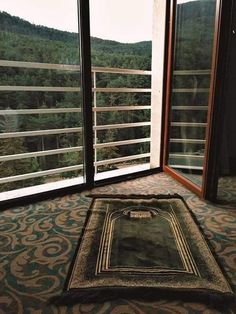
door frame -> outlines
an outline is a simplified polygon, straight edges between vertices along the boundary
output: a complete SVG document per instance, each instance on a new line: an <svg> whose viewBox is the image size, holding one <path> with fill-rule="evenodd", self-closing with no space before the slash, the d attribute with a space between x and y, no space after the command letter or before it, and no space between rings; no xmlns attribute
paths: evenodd
<svg viewBox="0 0 236 314"><path fill-rule="evenodd" d="M211 76L208 103L207 122L206 139L204 160L203 165L202 186L198 186L169 166L168 167L169 144L169 127L170 123L171 101L172 76L173 68L174 44L176 11L177 1L175 0L171 0L170 13L170 23L168 56L167 85L165 116L164 143L164 147L163 170L190 190L202 198L211 200L215 198L218 178L216 170L218 163L217 157L219 150L216 144L217 142L216 132L219 121L219 113L220 99L219 94L221 90L218 85L222 83L222 65L225 62L221 59L225 44L225 37L224 32L229 10L229 2L223 6L223 0L216 0L216 5L214 33L212 56Z"/></svg>

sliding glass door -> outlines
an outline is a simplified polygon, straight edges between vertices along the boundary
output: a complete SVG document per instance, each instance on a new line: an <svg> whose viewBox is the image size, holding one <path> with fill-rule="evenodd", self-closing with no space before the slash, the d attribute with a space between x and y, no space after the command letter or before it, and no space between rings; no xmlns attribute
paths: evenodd
<svg viewBox="0 0 236 314"><path fill-rule="evenodd" d="M34 187L34 193L83 183L84 170L83 145L83 119L81 103L80 58L78 28L78 9L76 0L46 1L17 0L1 2L0 22L1 26L0 41L0 69L1 73L0 96L0 192L7 192L17 190L16 195L21 197L25 192L22 188Z"/></svg>

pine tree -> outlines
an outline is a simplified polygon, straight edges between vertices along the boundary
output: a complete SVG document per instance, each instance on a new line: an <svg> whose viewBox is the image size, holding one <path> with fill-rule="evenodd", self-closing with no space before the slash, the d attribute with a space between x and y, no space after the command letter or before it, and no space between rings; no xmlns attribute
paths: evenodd
<svg viewBox="0 0 236 314"><path fill-rule="evenodd" d="M36 159L19 159L17 160L12 160L0 162L0 171L1 177L10 177L18 175L32 172L40 170L38 163ZM0 156L11 155L25 153L26 149L24 145L24 138L7 138L0 141ZM18 122L17 115L7 115L2 117L0 124L0 131L3 133L7 133L16 132L18 128ZM36 178L23 181L18 181L6 183L0 186L0 192L4 191L20 188L27 186L43 183L43 178Z"/></svg>

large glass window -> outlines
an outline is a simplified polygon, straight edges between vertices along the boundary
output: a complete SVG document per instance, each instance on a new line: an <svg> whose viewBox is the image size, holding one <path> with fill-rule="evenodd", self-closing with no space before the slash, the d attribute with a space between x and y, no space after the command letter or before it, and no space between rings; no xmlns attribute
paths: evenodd
<svg viewBox="0 0 236 314"><path fill-rule="evenodd" d="M0 24L0 129L0 192L8 191L32 186L47 185L48 189L83 182L83 125L81 108L79 51L78 38L78 12L76 0L45 1L39 0L1 1Z"/></svg>
<svg viewBox="0 0 236 314"><path fill-rule="evenodd" d="M118 1L90 0L91 58L92 67L91 73L84 73L84 83L89 74L92 76L92 103L88 103L87 98L90 91L84 88L83 108L89 108L85 115L82 111L82 84L80 78L80 57L77 3L82 3L81 8L86 11L88 2L82 2L75 0L34 0L13 0L1 2L0 13L0 151L0 192L6 193L16 191L18 196L24 195L25 188L34 192L28 194L38 193L50 190L84 183L84 145L88 144L86 152L89 165L89 148L93 137L95 180L110 178L159 167L161 116L162 101L157 101L154 105L153 96L152 48L154 0L122 0ZM83 64L89 65L89 54L81 40ZM89 111L92 107L93 114L93 133L90 134ZM83 43L89 31L84 16L83 26ZM83 121L86 121L86 138L84 143ZM87 180L93 170L86 166ZM162 77L164 69L160 68L157 77ZM164 31L161 45L164 50ZM155 110L155 124L151 121ZM152 141L153 133L158 141ZM162 3L160 12L165 11ZM162 28L166 25L163 18ZM160 53L162 62L165 58ZM153 132L158 124L158 130ZM89 184L93 181L90 177Z"/></svg>
<svg viewBox="0 0 236 314"><path fill-rule="evenodd" d="M93 87L94 136L94 151L95 179L99 180L103 178L150 169L150 140L151 118L151 84L152 12L153 0L122 0L118 1L102 0L90 0L91 37L92 57Z"/></svg>

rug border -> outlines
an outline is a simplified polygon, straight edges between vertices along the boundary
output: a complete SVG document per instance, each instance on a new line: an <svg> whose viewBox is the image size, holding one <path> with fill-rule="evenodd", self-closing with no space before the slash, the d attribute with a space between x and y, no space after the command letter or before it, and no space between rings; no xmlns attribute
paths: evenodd
<svg viewBox="0 0 236 314"><path fill-rule="evenodd" d="M68 292L67 286L68 287L73 270L77 255L83 239L89 219L92 213L92 209L93 203L94 203L96 198L92 198L92 199L90 202L89 208L87 212L86 216L82 229L81 233L76 246L75 251L71 260L64 284L63 285L63 292ZM85 197L87 197L86 194Z"/></svg>

